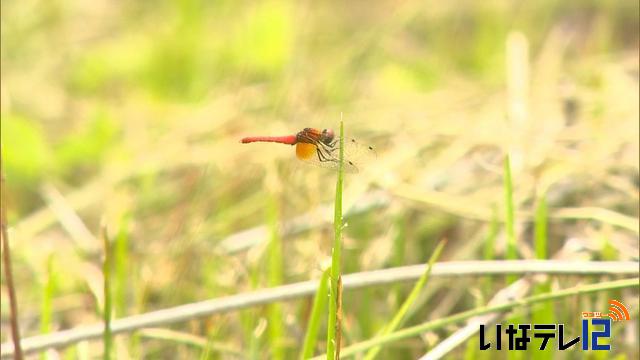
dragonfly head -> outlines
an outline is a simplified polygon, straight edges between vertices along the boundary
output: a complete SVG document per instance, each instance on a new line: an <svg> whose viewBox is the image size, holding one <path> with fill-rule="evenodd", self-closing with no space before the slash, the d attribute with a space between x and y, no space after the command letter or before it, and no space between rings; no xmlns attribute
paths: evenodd
<svg viewBox="0 0 640 360"><path fill-rule="evenodd" d="M331 129L323 129L321 134L320 141L324 143L325 144L329 145L333 142L335 135L334 131Z"/></svg>

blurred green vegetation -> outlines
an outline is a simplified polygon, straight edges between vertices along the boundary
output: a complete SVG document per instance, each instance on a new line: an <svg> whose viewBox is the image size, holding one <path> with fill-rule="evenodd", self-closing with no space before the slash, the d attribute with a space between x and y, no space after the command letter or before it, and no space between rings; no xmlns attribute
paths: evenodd
<svg viewBox="0 0 640 360"><path fill-rule="evenodd" d="M100 321L98 306L103 296L98 223L103 216L115 237L113 280L115 315L120 317L200 300L320 277L321 265L330 255L332 232L320 207L332 203L336 173L298 163L289 147L271 144L238 144L243 135L286 135L307 127L335 127L343 113L347 132L377 147L378 158L345 179L345 211L365 201L374 189L385 194L387 203L347 218L343 256L343 273L426 262L441 238L449 239L442 260L505 259L505 242L502 158L511 151L515 227L519 258L535 258L541 248L551 258L571 239L584 249L577 257L613 260L638 259L638 79L638 1L537 1L371 2L215 1L189 0L132 2L28 0L1 3L1 142L7 190L1 197L8 204L23 333L27 336ZM311 303L307 300L262 307L172 326L172 330L195 335L207 344L206 348L149 336L115 337L114 352L121 358L231 358L238 352L257 358L291 358L301 351ZM345 292L343 343L350 344L374 336L395 314L412 288L410 284ZM455 285L435 278L406 324L410 325L482 304L505 285L504 279L459 279ZM526 82L523 123L514 120L509 89L507 38L516 32L525 36L528 50ZM383 348L380 357L416 358L451 333L439 331ZM558 322L578 319L564 310L577 308L567 302L531 315L546 319L555 308ZM305 213L311 229L290 236L287 222ZM617 345L615 354L633 359L639 352L637 342ZM541 289L571 286L590 279L550 279ZM580 308L606 309L606 297L580 300ZM235 253L222 246L228 237L253 244ZM7 340L7 307L2 306L2 342ZM266 231L237 236L240 231L264 225ZM80 357L82 347L69 347L66 357ZM540 195L544 194L545 210L535 218ZM637 296L625 295L630 308L637 308ZM325 350L322 328L315 353ZM576 216L561 215L572 208L584 208ZM91 353L101 353L99 342L90 343ZM479 355L470 345L465 352L469 358ZM466 349L459 349L451 357L462 357Z"/></svg>

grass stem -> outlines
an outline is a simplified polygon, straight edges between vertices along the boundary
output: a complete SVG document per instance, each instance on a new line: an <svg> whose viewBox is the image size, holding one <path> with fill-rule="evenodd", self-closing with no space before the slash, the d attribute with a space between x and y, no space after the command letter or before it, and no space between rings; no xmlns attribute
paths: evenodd
<svg viewBox="0 0 640 360"><path fill-rule="evenodd" d="M301 355L301 359L307 359L313 356L313 352L316 344L317 336L320 324L320 317L326 308L328 284L330 272L330 268L328 268L323 271L315 296L312 309L307 328L303 348Z"/></svg>
<svg viewBox="0 0 640 360"><path fill-rule="evenodd" d="M16 291L14 285L11 264L10 248L9 244L6 203L5 177L2 164L2 156L0 153L0 191L2 192L1 211L1 226L2 248L2 255L3 265L5 272L5 278L10 306L10 324L14 350L14 358L17 360L23 360L23 354L21 344L18 317L18 311Z"/></svg>
<svg viewBox="0 0 640 360"><path fill-rule="evenodd" d="M332 249L332 260L330 282L329 313L327 335L327 359L334 359L339 358L339 345L340 341L339 337L340 333L339 328L341 325L338 320L341 309L341 304L339 304L339 285L341 278L341 255L342 223L342 196L344 169L344 129L342 120L340 123L339 143L340 141L338 176L336 187L334 218L334 241Z"/></svg>
<svg viewBox="0 0 640 360"><path fill-rule="evenodd" d="M504 160L504 183L505 205L505 212L506 242L506 260L514 260L518 258L517 243L515 233L515 225L514 221L515 215L513 199L513 189L511 171L510 158L508 154ZM508 276L507 281L509 284L514 282L518 278L514 276Z"/></svg>
<svg viewBox="0 0 640 360"><path fill-rule="evenodd" d="M104 323L103 344L104 348L103 353L103 359L107 360L111 360L112 344L111 319L112 309L111 284L111 265L112 257L110 243L107 232L106 224L102 222L100 234L103 241L104 249L103 277L104 297L103 321Z"/></svg>

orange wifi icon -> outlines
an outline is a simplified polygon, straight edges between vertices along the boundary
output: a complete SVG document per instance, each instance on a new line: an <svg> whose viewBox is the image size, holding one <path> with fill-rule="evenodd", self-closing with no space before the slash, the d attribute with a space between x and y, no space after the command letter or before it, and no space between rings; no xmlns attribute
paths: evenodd
<svg viewBox="0 0 640 360"><path fill-rule="evenodd" d="M610 312L604 316L610 317L613 321L617 321L630 320L630 316L628 311L626 307L620 302L616 300L609 300L610 307L609 308Z"/></svg>

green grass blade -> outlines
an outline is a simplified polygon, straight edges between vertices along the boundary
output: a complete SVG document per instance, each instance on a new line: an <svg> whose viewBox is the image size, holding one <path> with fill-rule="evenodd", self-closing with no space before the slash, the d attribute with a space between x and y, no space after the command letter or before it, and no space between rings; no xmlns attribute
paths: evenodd
<svg viewBox="0 0 640 360"><path fill-rule="evenodd" d="M115 277L114 284L114 292L113 296L115 304L115 317L125 316L127 307L127 287L135 285L128 267L129 262L129 216L126 215L121 218L119 229L114 241L113 262L114 267L113 272Z"/></svg>
<svg viewBox="0 0 640 360"><path fill-rule="evenodd" d="M45 283L43 287L43 294L41 308L40 333L45 334L51 331L52 318L53 312L52 303L55 293L56 284L55 283L55 277L53 265L53 255L49 255L47 259L47 270ZM47 359L48 357L44 351L41 355L41 359Z"/></svg>
<svg viewBox="0 0 640 360"><path fill-rule="evenodd" d="M103 279L104 293L104 300L103 319L104 323L103 344L104 348L103 353L103 358L107 360L111 359L112 345L111 320L112 312L111 283L111 268L112 256L110 247L110 243L107 232L106 225L101 225L101 236L103 241L104 247Z"/></svg>
<svg viewBox="0 0 640 360"><path fill-rule="evenodd" d="M2 201L0 201L0 236L2 261L2 265L4 277L3 279L6 284L6 288L9 301L11 337L13 342L14 352L14 358L18 360L22 360L24 356L22 351L19 326L18 304L12 269L12 264L11 260L8 230L7 211L7 202L4 200L6 195L4 166L1 148L0 149L0 192L2 195Z"/></svg>
<svg viewBox="0 0 640 360"><path fill-rule="evenodd" d="M504 161L504 182L505 204L505 222L507 238L506 249L506 259L510 260L514 260L518 258L517 246L515 232L515 225L514 221L515 215L513 199L513 191L511 171L510 160L509 156L507 155ZM513 276L508 276L506 281L510 284L517 280L517 277Z"/></svg>
<svg viewBox="0 0 640 360"><path fill-rule="evenodd" d="M536 208L535 217L534 231L535 253L537 259L547 259L547 208L546 199L544 195L538 199L538 203Z"/></svg>
<svg viewBox="0 0 640 360"><path fill-rule="evenodd" d="M283 272L282 243L278 228L278 214L277 205L275 199L271 198L267 207L270 232L270 239L267 250L267 282L270 287L274 287L282 284L283 280ZM281 304L277 303L269 304L267 309L268 325L268 338L270 349L270 358L275 359L284 359L284 349L283 345L284 327Z"/></svg>
<svg viewBox="0 0 640 360"><path fill-rule="evenodd" d="M340 326L337 320L339 307L340 307L338 295L338 284L341 272L340 266L341 264L341 251L342 225L342 195L344 171L344 138L343 123L341 120L340 125L340 136L339 141L340 145L339 156L338 179L336 185L335 207L334 214L334 241L332 251L332 261L330 283L329 315L328 319L327 340L327 358L332 359L336 358L336 352L339 351L339 332L336 327Z"/></svg>
<svg viewBox="0 0 640 360"><path fill-rule="evenodd" d="M320 317L324 312L326 307L329 275L330 273L330 268L328 268L323 271L318 288L316 292L310 317L304 341L303 349L301 355L301 359L307 359L313 356L313 352L316 344L318 331L320 326Z"/></svg>
<svg viewBox="0 0 640 360"><path fill-rule="evenodd" d="M406 320L405 318L408 311L411 306L416 300L426 284L429 278L433 265L440 255L446 243L445 239L438 244L430 258L425 271L416 283L407 298L391 321L383 330L381 335L386 335L394 331ZM366 355L364 360L369 360L374 359L379 352L381 348L379 345L370 349Z"/></svg>
<svg viewBox="0 0 640 360"><path fill-rule="evenodd" d="M548 246L547 224L548 218L546 198L543 194L538 200L535 213L534 230L534 243L536 258L542 260L547 259L548 253ZM554 304L550 302L545 302L534 308L531 315L532 323L537 324L553 323L556 318L554 315ZM534 351L531 358L538 360L552 359L554 355L554 351L548 348L544 351ZM549 279L542 283L534 285L533 294L542 294L551 292L551 285Z"/></svg>
<svg viewBox="0 0 640 360"><path fill-rule="evenodd" d="M43 297L41 307L41 314L40 329L41 333L47 333L51 331L52 307L52 300L54 295L55 287L55 281L53 265L53 256L49 255L47 259L47 276L46 281L43 288Z"/></svg>

